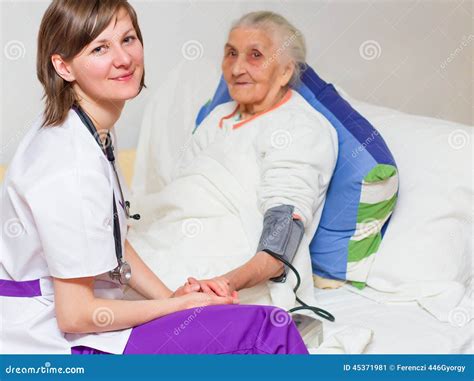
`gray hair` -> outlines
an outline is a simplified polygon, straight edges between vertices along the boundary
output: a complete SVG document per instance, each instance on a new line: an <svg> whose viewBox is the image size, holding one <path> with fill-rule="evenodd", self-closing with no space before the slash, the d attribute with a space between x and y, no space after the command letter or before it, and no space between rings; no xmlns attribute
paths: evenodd
<svg viewBox="0 0 474 381"><path fill-rule="evenodd" d="M305 67L306 57L306 46L304 38L301 32L282 16L276 13L269 11L258 11L245 14L240 19L233 23L231 30L240 27L247 27L261 29L272 34L277 36L278 40L277 42L278 48L276 52L269 58L269 62L279 58L283 53L294 63L294 72L289 82L290 86L294 86L300 81L301 71Z"/></svg>

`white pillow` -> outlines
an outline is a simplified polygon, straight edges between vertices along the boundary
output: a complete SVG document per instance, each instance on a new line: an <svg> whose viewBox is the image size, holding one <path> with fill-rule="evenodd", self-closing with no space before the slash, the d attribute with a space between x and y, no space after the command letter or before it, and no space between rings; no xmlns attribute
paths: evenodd
<svg viewBox="0 0 474 381"><path fill-rule="evenodd" d="M375 126L383 135L395 158L399 169L400 179L399 199L386 233L371 269L367 283L369 287L359 293L376 299L387 301L416 301L441 321L449 321L455 325L465 325L473 316L472 290L473 218L473 127L436 119L411 115L351 100L351 104Z"/></svg>

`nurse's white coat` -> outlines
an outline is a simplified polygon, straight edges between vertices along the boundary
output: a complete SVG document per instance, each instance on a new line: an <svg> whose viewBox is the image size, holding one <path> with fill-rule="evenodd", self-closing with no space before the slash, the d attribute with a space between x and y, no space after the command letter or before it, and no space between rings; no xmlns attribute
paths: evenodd
<svg viewBox="0 0 474 381"><path fill-rule="evenodd" d="M1 193L1 214L2 232L0 246L1 250L0 279L20 281L40 279L42 296L26 298L22 297L1 297L1 328L0 333L1 353L70 353L72 346L83 345L113 353L122 353L132 329L94 334L65 334L59 330L55 316L52 277L69 278L96 276L95 295L99 297L118 299L123 298L123 291L119 284L112 282L106 273L117 266L113 233L113 211L112 196L114 191L117 202L121 199L112 168L94 139L72 109L63 124L56 127L40 127L41 121L36 122L20 144L6 174ZM94 311L94 318L98 325L105 325L113 319L112 311L105 309ZM127 229L125 216L122 208L118 205L123 245Z"/></svg>

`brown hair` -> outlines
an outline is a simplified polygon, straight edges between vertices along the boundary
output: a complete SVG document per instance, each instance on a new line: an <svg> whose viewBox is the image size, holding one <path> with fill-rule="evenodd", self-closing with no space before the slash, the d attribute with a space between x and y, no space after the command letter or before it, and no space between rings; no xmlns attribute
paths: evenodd
<svg viewBox="0 0 474 381"><path fill-rule="evenodd" d="M45 108L43 126L56 126L62 124L66 118L68 112L76 101L76 96L71 83L65 80L58 75L51 61L52 55L58 54L66 61L70 60L82 51L84 47L94 40L109 24L121 8L127 11L140 41L143 45L143 40L139 26L136 13L132 6L125 0L53 0L43 16L38 35L37 64L37 76L44 89ZM143 75L140 90L144 87L144 73Z"/></svg>

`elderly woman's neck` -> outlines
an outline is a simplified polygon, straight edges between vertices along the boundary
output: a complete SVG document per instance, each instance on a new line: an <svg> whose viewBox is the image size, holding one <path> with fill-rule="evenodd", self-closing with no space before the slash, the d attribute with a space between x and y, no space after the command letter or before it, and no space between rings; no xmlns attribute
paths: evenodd
<svg viewBox="0 0 474 381"><path fill-rule="evenodd" d="M275 91L270 91L267 95L261 102L245 104L241 103L239 105L239 110L242 120L248 119L257 114L263 113L271 109L277 105L281 101L285 95L289 90L288 86L283 88L280 88Z"/></svg>

